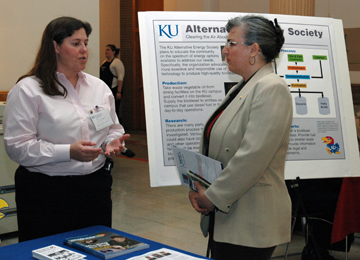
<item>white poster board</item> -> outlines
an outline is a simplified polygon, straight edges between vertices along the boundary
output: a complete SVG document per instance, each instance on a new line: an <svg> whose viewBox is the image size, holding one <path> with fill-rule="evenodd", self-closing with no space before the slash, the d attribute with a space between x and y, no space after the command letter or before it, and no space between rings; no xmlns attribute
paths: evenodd
<svg viewBox="0 0 360 260"><path fill-rule="evenodd" d="M207 119L224 97L229 89L242 78L230 72L221 54L227 38L227 33L224 27L228 19L245 13L170 12L139 12L140 37L146 116L151 186L179 185L180 181L174 165L174 159L171 149L173 145L192 151L198 151L201 132ZM324 178L360 175L360 165L348 68L342 24L340 19L261 14L271 20L277 19L284 32L285 42L274 67L276 73L287 82L293 98L293 121L285 173L286 179L303 178Z"/></svg>

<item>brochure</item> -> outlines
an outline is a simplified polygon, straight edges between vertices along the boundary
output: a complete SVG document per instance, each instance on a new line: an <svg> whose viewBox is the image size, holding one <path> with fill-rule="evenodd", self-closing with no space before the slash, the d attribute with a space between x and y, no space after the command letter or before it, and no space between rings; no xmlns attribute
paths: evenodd
<svg viewBox="0 0 360 260"><path fill-rule="evenodd" d="M203 188L206 189L212 184L208 182L208 181L197 174L192 172L193 171L188 170L186 173L188 178L189 184L189 186L192 190L197 191L197 190L196 186L194 182L196 181L200 183Z"/></svg>
<svg viewBox="0 0 360 260"><path fill-rule="evenodd" d="M195 257L166 248L160 248L162 249L155 250L139 256L133 257L126 260L155 260L159 259L164 260L175 260L173 259L180 260L198 260L209 259L207 258L201 258Z"/></svg>
<svg viewBox="0 0 360 260"><path fill-rule="evenodd" d="M190 151L174 146L172 147L175 160L176 167L180 177L182 185L190 188L196 191L196 188L193 181L198 181L204 188L208 188L216 179L219 175L223 169L223 164L218 161L198 153Z"/></svg>
<svg viewBox="0 0 360 260"><path fill-rule="evenodd" d="M78 260L85 259L86 255L80 254L71 250L66 249L62 247L55 245L52 245L34 250L32 252L33 257L37 259L44 260Z"/></svg>

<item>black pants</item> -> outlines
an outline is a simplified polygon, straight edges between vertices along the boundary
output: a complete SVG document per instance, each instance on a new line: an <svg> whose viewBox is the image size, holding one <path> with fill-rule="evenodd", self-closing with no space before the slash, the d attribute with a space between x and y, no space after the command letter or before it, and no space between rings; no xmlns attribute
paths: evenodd
<svg viewBox="0 0 360 260"><path fill-rule="evenodd" d="M118 119L121 125L121 118L119 108L120 110L121 99L116 99L116 96L118 87L117 86L113 88L111 88L111 92L112 91L115 101L115 111L118 117Z"/></svg>
<svg viewBox="0 0 360 260"><path fill-rule="evenodd" d="M237 245L212 241L211 246L211 258L217 260L270 260L273 253L276 247L264 248L258 248L248 247Z"/></svg>
<svg viewBox="0 0 360 260"><path fill-rule="evenodd" d="M21 166L16 170L15 177L15 185L17 212L19 236L19 242L78 229L95 225L103 225L111 227L112 217L112 206L111 195L112 177L108 171L101 169L89 175L77 176L49 176L45 174L30 172Z"/></svg>

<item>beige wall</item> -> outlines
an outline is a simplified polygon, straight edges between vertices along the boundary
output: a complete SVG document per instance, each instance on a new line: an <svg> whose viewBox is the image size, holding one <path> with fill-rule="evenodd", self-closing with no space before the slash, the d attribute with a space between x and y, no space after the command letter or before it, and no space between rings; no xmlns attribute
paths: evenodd
<svg viewBox="0 0 360 260"><path fill-rule="evenodd" d="M242 0L164 0L164 11L207 11L209 5L211 11L230 12L270 13L270 0L258 0L254 1ZM315 0L315 16L322 17L330 17L343 20L344 28L351 28L360 27L360 21L358 12L360 9L360 0Z"/></svg>
<svg viewBox="0 0 360 260"><path fill-rule="evenodd" d="M39 46L43 31L48 23L52 20L60 16L71 16L88 22L92 25L93 31L89 38L89 59L86 72L98 76L99 66L99 0L79 0L75 1L71 0L54 1L44 0L33 0L29 1L19 0L0 0L0 87L0 91L8 91L13 87L17 79L22 75L28 72L33 64Z"/></svg>
<svg viewBox="0 0 360 260"><path fill-rule="evenodd" d="M241 12L264 13L268 13L270 8L270 0L259 0L255 1L241 0L164 0L164 11L208 11L231 12Z"/></svg>
<svg viewBox="0 0 360 260"><path fill-rule="evenodd" d="M37 0L28 1L18 0L0 0L0 61L0 91L10 90L19 76L27 72L30 68L34 60L44 28L54 18L65 15L72 16L90 22L93 28L89 46L90 56L86 71L98 77L100 63L105 59L104 52L105 47L109 42L120 48L120 0L65 0L59 1ZM255 1L241 0L164 0L164 11L204 11L239 12L268 13L270 8L270 0L259 0ZM315 0L315 16L324 17L331 17L342 20L345 28L353 28L360 27L360 20L357 12L360 8L360 0ZM360 72L350 72L351 83L360 83ZM81 12L78 10L87 10Z"/></svg>
<svg viewBox="0 0 360 260"><path fill-rule="evenodd" d="M270 13L270 0L258 0L254 1L242 0L164 0L164 11L204 11L237 12L262 13ZM320 17L330 17L342 20L344 28L359 28L360 26L359 12L360 8L360 0L315 0L315 16ZM360 84L360 72L356 71L351 71L350 74L351 83ZM208 9L209 5L211 10Z"/></svg>
<svg viewBox="0 0 360 260"><path fill-rule="evenodd" d="M99 59L100 64L105 60L105 56L104 51L107 44L114 44L118 48L120 48L120 0L99 0L100 6L99 7L100 17L100 61Z"/></svg>
<svg viewBox="0 0 360 260"><path fill-rule="evenodd" d="M236 12L257 13L269 13L270 7L270 0L258 0L254 1L242 0L221 0L220 3L220 11L223 12Z"/></svg>
<svg viewBox="0 0 360 260"><path fill-rule="evenodd" d="M174 0L164 0L164 10L167 11L177 11L176 2L178 1Z"/></svg>
<svg viewBox="0 0 360 260"><path fill-rule="evenodd" d="M342 20L344 28L360 28L359 10L360 10L360 0L344 0L340 1L336 0L315 0L315 15L321 17L330 17ZM360 84L360 71L350 71L350 75L351 83L356 84Z"/></svg>
<svg viewBox="0 0 360 260"><path fill-rule="evenodd" d="M203 11L203 0L196 0L192 1L186 0L164 0L164 11Z"/></svg>
<svg viewBox="0 0 360 260"><path fill-rule="evenodd" d="M315 16L322 17L330 17L343 20L344 28L359 28L360 26L359 12L360 8L360 1L358 0L315 0Z"/></svg>

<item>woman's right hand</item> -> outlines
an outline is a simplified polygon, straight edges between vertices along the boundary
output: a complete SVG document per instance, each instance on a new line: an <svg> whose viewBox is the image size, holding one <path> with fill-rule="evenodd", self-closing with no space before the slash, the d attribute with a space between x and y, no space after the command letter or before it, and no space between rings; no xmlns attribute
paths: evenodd
<svg viewBox="0 0 360 260"><path fill-rule="evenodd" d="M201 208L198 203L199 193L194 191L189 191L189 198L190 202L195 210L199 213L206 215L207 215L211 212L205 208Z"/></svg>
<svg viewBox="0 0 360 260"><path fill-rule="evenodd" d="M70 145L70 158L74 160L83 162L87 162L91 161L95 159L101 154L104 152L101 148L93 148L92 146L96 145L96 143L89 141L88 141L81 140L77 142Z"/></svg>

